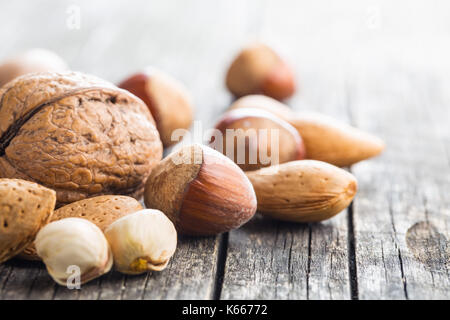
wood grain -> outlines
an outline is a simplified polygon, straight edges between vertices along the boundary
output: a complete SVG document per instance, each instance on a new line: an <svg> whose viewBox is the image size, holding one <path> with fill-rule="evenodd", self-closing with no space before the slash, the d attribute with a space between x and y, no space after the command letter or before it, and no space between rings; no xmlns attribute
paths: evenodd
<svg viewBox="0 0 450 320"><path fill-rule="evenodd" d="M91 73L116 83L148 64L169 72L192 92L196 109L195 116L203 128L193 127L192 133L211 128L232 100L223 83L227 65L243 44L260 39L276 47L293 67L297 76L299 93L287 102L295 108L323 112L381 136L387 143L387 150L381 157L358 164L350 169L359 179L359 190L352 208L321 224L293 224L257 217L242 228L221 236L204 238L180 238L178 250L165 271L138 276L126 276L114 271L78 290L68 290L55 284L41 263L13 260L0 265L0 299L254 299L450 299L449 253L450 225L450 131L448 123L450 118L450 60L448 2L437 0L433 6L424 1L350 0L338 4L331 0L309 2L282 0L217 1L195 0L187 2L130 0L125 7L122 2L77 0L31 2L23 0L1 3L0 18L5 28L0 28L0 60L31 47L44 47L55 51L66 59L73 69ZM81 29L67 28L68 9L74 5L81 10Z"/></svg>

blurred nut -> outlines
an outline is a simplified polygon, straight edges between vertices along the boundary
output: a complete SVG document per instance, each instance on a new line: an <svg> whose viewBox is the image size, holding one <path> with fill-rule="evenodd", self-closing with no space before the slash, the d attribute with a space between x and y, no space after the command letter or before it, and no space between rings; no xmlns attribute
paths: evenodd
<svg viewBox="0 0 450 320"><path fill-rule="evenodd" d="M190 96L186 88L178 81L166 74L158 70L152 68L148 68L142 72L133 75L128 78L119 84L119 87L129 91L144 101L148 107L154 119L162 141L164 146L167 147L177 142L172 140L172 133L177 129L187 129L191 126L193 114L193 109Z"/></svg>
<svg viewBox="0 0 450 320"><path fill-rule="evenodd" d="M287 64L269 47L263 44L256 44L245 48L239 54L232 63L226 75L226 84L231 93L238 97L250 94L261 93L274 98L280 100L290 97L295 91L295 81L293 72Z"/></svg>
<svg viewBox="0 0 450 320"><path fill-rule="evenodd" d="M17 77L28 73L45 72L59 72L67 70L68 68L64 60L55 53L48 50L36 48L27 51L21 54L4 61L0 66L0 87Z"/></svg>
<svg viewBox="0 0 450 320"><path fill-rule="evenodd" d="M256 170L263 167L295 160L302 160L305 156L305 148L301 137L297 131L287 122L266 111L252 108L241 108L243 109L232 110L226 113L218 122L215 127L222 133L222 137L215 137L210 146L231 158L244 171ZM220 138L223 138L223 144L215 140Z"/></svg>
<svg viewBox="0 0 450 320"><path fill-rule="evenodd" d="M229 110L234 110L244 108L254 108L267 111L290 123L300 134L304 142L307 153L307 158L327 162L340 167L349 166L363 160L379 155L385 149L385 143L379 138L371 134L330 117L323 114L306 111L294 111L283 103L263 95L248 95L237 100L230 106Z"/></svg>

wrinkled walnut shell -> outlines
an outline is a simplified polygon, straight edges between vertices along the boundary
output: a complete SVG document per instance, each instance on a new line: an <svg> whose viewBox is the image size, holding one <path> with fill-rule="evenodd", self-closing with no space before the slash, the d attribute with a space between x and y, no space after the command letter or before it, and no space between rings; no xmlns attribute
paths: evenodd
<svg viewBox="0 0 450 320"><path fill-rule="evenodd" d="M152 117L144 103L133 95L109 83L94 77L77 73L43 73L27 75L17 78L0 89L0 177L25 179L39 183L56 191L58 206L90 197L105 194L119 194L137 197L142 194L145 180L162 156L162 145Z"/></svg>

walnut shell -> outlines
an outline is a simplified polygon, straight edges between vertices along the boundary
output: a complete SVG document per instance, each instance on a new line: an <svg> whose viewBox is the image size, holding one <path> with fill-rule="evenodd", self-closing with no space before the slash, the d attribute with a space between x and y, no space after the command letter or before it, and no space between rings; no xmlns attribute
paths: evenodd
<svg viewBox="0 0 450 320"><path fill-rule="evenodd" d="M146 106L139 98L100 79L78 73L41 73L24 75L10 82L0 89L0 177L11 178L19 178L36 182L56 190L58 206L91 197L106 194L119 194L137 197L141 196L146 178L162 156L162 145L152 117Z"/></svg>
<svg viewBox="0 0 450 320"><path fill-rule="evenodd" d="M67 218L82 218L88 220L93 223L103 231L112 223L118 219L129 214L139 211L143 209L142 205L135 199L127 196L105 195L81 200L67 205L55 210L53 215L49 222L52 222ZM30 244L20 255L20 257L29 260L40 260L37 254L34 244Z"/></svg>
<svg viewBox="0 0 450 320"><path fill-rule="evenodd" d="M54 191L46 188L34 183L17 179L0 179L0 263L1 263L16 255L32 242L41 227L47 224L53 213L56 200L56 196Z"/></svg>

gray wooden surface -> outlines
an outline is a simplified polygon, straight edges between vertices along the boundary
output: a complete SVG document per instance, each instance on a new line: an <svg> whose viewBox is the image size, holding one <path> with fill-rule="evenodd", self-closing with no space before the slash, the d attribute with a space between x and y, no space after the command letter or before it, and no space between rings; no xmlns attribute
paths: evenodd
<svg viewBox="0 0 450 320"><path fill-rule="evenodd" d="M180 238L178 250L166 271L139 276L126 276L113 272L84 286L79 291L65 289L54 284L40 263L12 260L0 266L0 299L328 299L450 299L450 77L450 6L444 0L431 3L426 1L291 1L268 0L264 1L75 1L0 1L0 59L31 47L44 47L55 51L65 58L73 69L94 74L114 82L147 65L159 67L180 79L191 90L196 106L196 117L205 129L210 128L232 100L224 86L224 73L233 55L245 42L263 40L280 49L294 67L300 81L300 92L288 102L294 108L320 111L379 135L387 142L387 149L381 157L348 168L358 177L359 191L352 206L333 219L320 224L292 224L257 217L242 228L217 237L195 238ZM73 9L81 11L80 29L72 29L66 24Z"/></svg>

